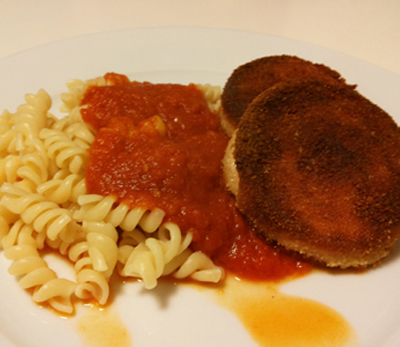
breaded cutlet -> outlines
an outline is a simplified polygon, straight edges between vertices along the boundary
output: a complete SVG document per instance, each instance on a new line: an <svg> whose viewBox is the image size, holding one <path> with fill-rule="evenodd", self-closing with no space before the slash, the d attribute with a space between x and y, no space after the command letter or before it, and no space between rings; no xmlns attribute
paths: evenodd
<svg viewBox="0 0 400 347"><path fill-rule="evenodd" d="M239 209L261 234L270 240L274 240L288 249L299 252L306 256L333 267L358 267L374 264L387 255L394 243L400 236L400 134L399 127L388 114L353 89L338 85L328 84L313 80L298 80L278 84L262 93L251 103L241 119L235 138L228 148L225 160L225 167L229 166L229 157L235 161L239 186L233 189ZM232 170L224 172L228 181L232 176Z"/></svg>
<svg viewBox="0 0 400 347"><path fill-rule="evenodd" d="M275 56L269 56L257 59L242 65L235 69L228 79L224 87L221 97L221 113L220 111L221 122L229 137L234 132L243 114L254 98L264 91L277 83L297 79L315 79L325 83L336 84L344 84L346 83L339 73L324 65L320 64L316 64L295 56L285 55L277 55Z"/></svg>

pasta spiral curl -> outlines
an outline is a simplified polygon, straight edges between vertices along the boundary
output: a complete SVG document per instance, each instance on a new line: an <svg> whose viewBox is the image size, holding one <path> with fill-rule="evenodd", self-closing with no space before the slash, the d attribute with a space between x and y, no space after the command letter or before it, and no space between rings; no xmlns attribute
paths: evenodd
<svg viewBox="0 0 400 347"><path fill-rule="evenodd" d="M50 175L54 174L54 166L51 165L41 141L37 139L31 139L29 152L25 154L17 154L19 155L10 154L0 159L0 181L3 182L13 183L18 181L18 186L23 187L28 191L35 192L37 186L46 181Z"/></svg>
<svg viewBox="0 0 400 347"><path fill-rule="evenodd" d="M74 282L64 279L59 279L54 271L50 269L37 250L36 245L36 241L27 233L23 233L19 240L18 244L5 249L4 254L6 258L13 261L8 271L11 275L21 277L18 283L22 288L26 289L33 288L34 292L32 297L33 301L40 303L45 302L60 312L69 313L73 313L73 306L71 301L71 297L74 293L76 286Z"/></svg>
<svg viewBox="0 0 400 347"><path fill-rule="evenodd" d="M140 231L136 230L136 233L123 233L120 248L120 253L119 260L124 266L120 271L120 275L126 277L134 277L142 279L146 289L153 289L157 284L157 279L163 275L165 266L175 257L184 251L189 245L192 238L191 234L187 234L183 239L179 227L173 223L165 223L159 227L158 233L153 237L144 237L144 241L138 242L136 246L129 244L126 239L131 238L138 239L138 234Z"/></svg>
<svg viewBox="0 0 400 347"><path fill-rule="evenodd" d="M69 121L70 119L70 124L80 123L84 123L84 121L81 114L81 109L87 107L85 106L77 106L71 110L68 116ZM89 124L88 127L90 127ZM92 129L91 130L92 132Z"/></svg>
<svg viewBox="0 0 400 347"><path fill-rule="evenodd" d="M68 169L61 169L56 173L52 179L45 182L40 185L36 189L38 193L42 195L47 199L56 203L60 205L69 201L72 202L77 202L79 196L86 194L86 185L85 176L80 174L74 174L70 173Z"/></svg>
<svg viewBox="0 0 400 347"><path fill-rule="evenodd" d="M118 256L118 248L117 246L118 234L115 228L111 224L102 222L83 222L83 230L87 233L88 251L92 263L93 269L103 274L107 280L113 272L117 262Z"/></svg>
<svg viewBox="0 0 400 347"><path fill-rule="evenodd" d="M192 253L189 249L182 253L182 257L177 257L174 263L169 264L169 268L164 271L164 275L172 273L175 269L180 268L172 275L176 278L180 279L190 277L198 281L203 282L210 282L217 283L225 277L225 270L221 267L215 265L210 258L203 253L198 251Z"/></svg>
<svg viewBox="0 0 400 347"><path fill-rule="evenodd" d="M16 135L16 131L13 129L14 123L12 120L12 114L8 111L6 110L1 114L0 119L0 153L1 157L3 157L12 152L12 148L9 148L11 143L12 143Z"/></svg>
<svg viewBox="0 0 400 347"><path fill-rule="evenodd" d="M15 214L19 214L23 222L27 224L32 224L35 231L39 233L44 232L49 239L54 241L58 238L66 242L72 242L76 233L80 229L73 219L70 211L60 207L55 203L50 201L46 201L44 197L39 194L31 194L8 183L4 183L0 190L5 195L0 199L0 204Z"/></svg>
<svg viewBox="0 0 400 347"><path fill-rule="evenodd" d="M111 224L102 222L83 222L83 230L86 234L86 241L75 244L70 249L68 254L70 259L75 263L75 269L77 273L77 280L78 284L74 293L78 298L85 299L93 297L102 305L106 303L109 296L109 286L108 281L113 272L118 260L118 248L117 244L118 234L116 230Z"/></svg>
<svg viewBox="0 0 400 347"><path fill-rule="evenodd" d="M42 128L43 128L47 125L49 117L55 117L48 113L52 103L50 96L42 89L36 94L26 94L25 99L26 103L21 105L17 108L17 112L9 117L8 124L13 124L13 128L4 133L0 141L0 150L3 151L6 149L8 153L16 154L29 149L31 140L36 138Z"/></svg>
<svg viewBox="0 0 400 347"><path fill-rule="evenodd" d="M19 155L9 154L9 155L1 159L0 160L0 179L1 183L5 182L14 183L17 179L18 175L17 174L18 169L23 165L22 161Z"/></svg>
<svg viewBox="0 0 400 347"><path fill-rule="evenodd" d="M11 129L13 125L13 122L11 121L12 117L12 115L8 110L4 110L0 116L0 135L2 135Z"/></svg>
<svg viewBox="0 0 400 347"><path fill-rule="evenodd" d="M92 85L95 86L102 86L106 85L105 77L98 77L90 80L84 81L77 79L70 80L67 84L69 91L61 95L61 99L63 103L60 109L62 113L63 112L67 112L69 113L75 108L79 105L88 86Z"/></svg>
<svg viewBox="0 0 400 347"><path fill-rule="evenodd" d="M94 221L98 222L102 221L109 223L115 227L119 227L123 230L128 231L133 231L138 225L145 231L149 233L156 231L165 215L164 211L157 208L151 211L141 208L128 209L130 208L122 203L115 207L116 199L112 196L102 197L104 196L93 194L86 194L88 195L83 195L78 198L79 210L75 212L74 217L77 221Z"/></svg>
<svg viewBox="0 0 400 347"><path fill-rule="evenodd" d="M0 250L5 247L3 245L3 240L9 235L10 231L10 225L14 223L18 218L18 216L11 212L7 209L4 206L0 205Z"/></svg>
<svg viewBox="0 0 400 347"><path fill-rule="evenodd" d="M44 182L48 180L48 168L41 155L39 152L25 154L21 159L21 163L22 165L18 168L16 173L19 178L24 181L25 179L26 183L25 186L28 187L29 191L32 192L36 191L36 187Z"/></svg>
<svg viewBox="0 0 400 347"><path fill-rule="evenodd" d="M73 173L79 173L86 169L89 158L88 152L86 148L82 148L68 137L64 132L52 129L43 128L38 137L44 140L44 145L47 151L47 153L50 159L54 160L57 166L62 169L67 168Z"/></svg>
<svg viewBox="0 0 400 347"><path fill-rule="evenodd" d="M19 239L26 235L30 235L35 241L37 249L41 249L44 247L45 237L45 233L38 233L33 229L32 225L25 224L20 218L9 228L9 231L6 236L2 238L2 248L6 249L19 243Z"/></svg>
<svg viewBox="0 0 400 347"><path fill-rule="evenodd" d="M82 107L79 106L73 109L70 114L68 118L63 118L56 121L51 127L51 129L61 131L65 133L68 137L78 145L83 148L89 148L93 142L95 138L95 131L87 124L83 120L80 111Z"/></svg>
<svg viewBox="0 0 400 347"><path fill-rule="evenodd" d="M15 115L14 116L15 128L22 133L31 138L33 137L37 137L41 129L45 127L47 123L48 111L51 109L52 101L48 93L41 88L37 94L26 94L25 99L26 103L19 106Z"/></svg>
<svg viewBox="0 0 400 347"><path fill-rule="evenodd" d="M3 157L8 154L14 154L14 155L18 154L19 148L23 149L24 147L21 137L18 137L18 134L14 129L10 128L10 129L2 134L1 133L0 140L0 153L2 157Z"/></svg>
<svg viewBox="0 0 400 347"><path fill-rule="evenodd" d="M90 130L86 124L80 123L73 123L68 127L64 130L67 135L72 140L76 143L82 148L89 148L90 146L93 142L95 138L94 132Z"/></svg>
<svg viewBox="0 0 400 347"><path fill-rule="evenodd" d="M181 279L189 276L200 281L213 282L217 282L224 277L224 270L213 263L207 256L200 252L193 252L188 248L192 240L192 235L189 233L182 237L180 229L176 224L168 222L161 225L154 237L147 237L137 230L123 233L119 251L119 262L124 265L119 271L121 276L138 278L143 280L146 289L153 289L157 284L157 279L163 276L173 274L174 277Z"/></svg>

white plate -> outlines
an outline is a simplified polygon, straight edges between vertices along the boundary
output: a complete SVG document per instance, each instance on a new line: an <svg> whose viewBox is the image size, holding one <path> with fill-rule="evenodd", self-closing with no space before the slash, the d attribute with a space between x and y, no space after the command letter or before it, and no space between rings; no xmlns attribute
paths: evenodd
<svg viewBox="0 0 400 347"><path fill-rule="evenodd" d="M326 64L340 72L349 82L358 84L359 91L384 109L400 123L400 77L364 62L335 52L299 42L268 36L236 31L188 28L148 28L112 32L80 37L47 45L16 54L0 61L0 109L14 110L23 101L24 93L35 93L40 88L44 88L56 101L52 112L57 114L59 95L66 90L65 83L72 78L89 79L111 71L126 74L133 79L155 82L170 82L183 83L196 82L222 85L235 67L255 58L276 54L293 54L317 62ZM234 315L205 298L202 294L188 288L163 286L150 293L143 292L134 284L119 287L114 305L120 317L129 330L135 347L146 346L256 346ZM322 272L285 284L281 289L286 293L313 299L332 307L346 318L356 330L362 347L372 347L378 346L395 347L400 346L400 253L397 248L392 257L381 266L362 275L347 274L337 275ZM6 273L9 262L0 254L0 346L11 346L79 346L82 342L75 326L68 320L61 319L52 313L33 304L29 295L19 288L14 278Z"/></svg>

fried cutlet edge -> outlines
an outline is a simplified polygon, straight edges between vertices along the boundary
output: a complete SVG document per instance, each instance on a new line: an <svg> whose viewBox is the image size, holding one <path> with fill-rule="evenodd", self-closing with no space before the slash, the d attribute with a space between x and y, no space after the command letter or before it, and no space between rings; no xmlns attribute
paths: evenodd
<svg viewBox="0 0 400 347"><path fill-rule="evenodd" d="M314 259L330 267L339 267L343 268L352 267L363 267L375 264L388 255L390 249L395 241L399 236L399 232L394 236L393 240L384 247L380 247L364 249L361 256L359 255L354 259L345 255L338 257L340 250L332 252L328 251L322 247L317 251L309 247L308 242L301 242L288 239L283 240L278 237L271 230L267 233L263 233L266 238L276 241L288 249L293 250L302 254L309 258ZM239 174L237 170L234 151L241 149L237 149L236 138L237 130L232 137L227 148L223 161L224 173L228 188L236 197L239 209L248 217L248 213L243 207L240 201L242 195L239 182ZM276 89L285 88L284 85L292 85L298 83L305 85L304 83L310 83L303 81L283 82L269 91L265 91L262 96L258 97L252 104L263 98L267 97ZM250 221L254 225L256 229L261 230L266 228L259 225L259 222L251 218ZM254 188L260 191L260 185ZM240 121L245 123L246 119ZM253 137L258 134L252 134ZM353 91L353 88L348 89Z"/></svg>

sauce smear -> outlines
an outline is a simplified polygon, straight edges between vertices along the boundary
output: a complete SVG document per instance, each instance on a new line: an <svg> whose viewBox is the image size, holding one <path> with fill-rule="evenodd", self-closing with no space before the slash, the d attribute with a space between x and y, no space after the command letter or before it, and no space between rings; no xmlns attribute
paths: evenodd
<svg viewBox="0 0 400 347"><path fill-rule="evenodd" d="M84 347L132 347L132 339L128 330L117 313L109 312L108 309L99 309L95 306L89 307L87 305L88 312L80 317L77 323L78 332L80 333Z"/></svg>
<svg viewBox="0 0 400 347"><path fill-rule="evenodd" d="M338 312L316 301L282 294L275 284L256 284L248 281L238 280L228 275L224 288L218 292L211 291L217 298L218 303L227 308L235 314L252 337L260 346L269 347L285 347L289 346L304 347L352 347L359 346L357 336L350 324Z"/></svg>
<svg viewBox="0 0 400 347"><path fill-rule="evenodd" d="M310 265L296 259L277 247L266 244L246 222L236 208L234 200L226 189L222 174L221 165L228 139L221 127L218 117L210 111L203 93L194 85L158 84L130 82L126 76L111 73L105 76L108 85L101 87L89 87L81 103L87 107L81 111L84 119L98 131L96 138L90 149L90 161L86 171L86 182L89 193L115 196L130 207L161 208L166 212L165 220L177 223L183 233L191 232L193 236L191 248L205 253L218 265L240 277L255 280L277 281L290 276L298 276L310 271Z"/></svg>

